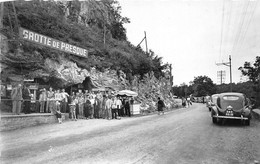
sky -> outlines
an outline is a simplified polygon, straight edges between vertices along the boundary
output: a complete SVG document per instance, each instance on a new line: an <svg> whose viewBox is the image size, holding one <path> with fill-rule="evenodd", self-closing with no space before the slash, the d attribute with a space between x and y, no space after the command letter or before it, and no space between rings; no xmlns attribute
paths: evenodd
<svg viewBox="0 0 260 164"><path fill-rule="evenodd" d="M241 78L241 72L237 69L247 61L254 63L256 56L260 56L260 5L259 0L118 0L122 8L121 15L130 18L131 23L123 25L127 31L128 40L134 45L138 45L144 37L144 30L146 32L148 48L154 51L156 55L163 57L163 63L167 63L172 64L173 81L174 85L179 85L183 83L189 84L196 76L207 76L211 78L215 84L219 84L221 79L216 76L218 71L225 71L225 78L223 82L230 83L230 74L229 67L222 65L217 67L216 63L229 62L229 55L231 55L232 75L232 82L238 83L247 79L245 77ZM145 43L143 42L141 46L145 51Z"/></svg>

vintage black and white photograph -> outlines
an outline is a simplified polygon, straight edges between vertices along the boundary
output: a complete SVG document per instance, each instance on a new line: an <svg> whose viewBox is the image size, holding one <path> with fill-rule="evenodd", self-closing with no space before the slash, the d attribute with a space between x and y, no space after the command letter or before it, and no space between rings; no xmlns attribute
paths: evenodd
<svg viewBox="0 0 260 164"><path fill-rule="evenodd" d="M152 164L260 164L260 158L260 0L0 0L0 160L1 164Z"/></svg>

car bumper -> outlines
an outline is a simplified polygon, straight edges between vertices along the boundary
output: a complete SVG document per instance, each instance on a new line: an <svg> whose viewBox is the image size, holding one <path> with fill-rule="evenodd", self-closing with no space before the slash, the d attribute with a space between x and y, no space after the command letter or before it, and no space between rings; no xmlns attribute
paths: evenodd
<svg viewBox="0 0 260 164"><path fill-rule="evenodd" d="M230 119L243 120L248 120L248 118L246 117L240 117L226 116L215 116L217 115L211 117L217 118Z"/></svg>

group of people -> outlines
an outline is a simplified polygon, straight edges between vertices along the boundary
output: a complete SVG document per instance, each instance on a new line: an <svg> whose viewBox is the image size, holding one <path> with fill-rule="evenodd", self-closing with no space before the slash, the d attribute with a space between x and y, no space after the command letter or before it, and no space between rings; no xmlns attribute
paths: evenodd
<svg viewBox="0 0 260 164"><path fill-rule="evenodd" d="M182 97L182 106L185 108L190 107L192 104L191 97L186 97L188 98Z"/></svg>
<svg viewBox="0 0 260 164"><path fill-rule="evenodd" d="M74 91L69 97L69 103L68 103L70 110L70 116L72 120L83 119L109 119L107 120L114 119L119 119L122 117L127 116L131 117L131 104L133 104L133 98L127 97L122 97L110 94L101 94L103 93L99 92L96 94L90 93L86 90L84 94L81 89L75 95Z"/></svg>
<svg viewBox="0 0 260 164"><path fill-rule="evenodd" d="M51 113L55 114L58 118L58 119L61 124L61 113L69 113L69 115L72 120L83 119L91 119L95 118L97 119L101 118L106 119L119 119L125 116L131 116L131 109L134 102L134 98L125 96L123 97L117 96L110 93L103 93L99 92L95 94L91 91L85 90L84 94L80 88L77 92L73 92L69 95L64 89L58 89L54 90L51 86L48 91L44 88L40 89L40 93L36 104L39 104L36 112L45 113ZM12 103L12 112L19 115L22 111L27 114L31 113L31 102L32 102L30 90L27 85L21 86L23 85L19 84L13 88L11 93Z"/></svg>
<svg viewBox="0 0 260 164"><path fill-rule="evenodd" d="M95 94L87 90L86 89L84 93L80 88L77 93L73 92L69 95L65 90L66 89L61 89L61 91L58 89L54 91L51 87L48 92L45 88L43 88L39 97L40 107L40 112L50 112L56 114L60 124L62 120L61 117L61 113L69 113L69 117L73 120L82 119L94 119L92 118L101 119L99 118L108 119L119 119L124 116L131 116L130 108L133 103L133 98L127 97L122 97L114 95L107 93L103 93L99 92Z"/></svg>

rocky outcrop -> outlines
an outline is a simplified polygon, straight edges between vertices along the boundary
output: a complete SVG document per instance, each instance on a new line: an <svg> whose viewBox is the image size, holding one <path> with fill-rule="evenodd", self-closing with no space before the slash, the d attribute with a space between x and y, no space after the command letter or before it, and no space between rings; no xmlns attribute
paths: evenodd
<svg viewBox="0 0 260 164"><path fill-rule="evenodd" d="M77 66L76 63L75 63L64 58L62 58L61 60L60 58L60 63L50 59L46 59L44 63L45 67L48 71L49 72L51 72L51 76L54 76L59 79L63 81L65 86L82 83L85 79L85 78L90 76L90 72L85 69L82 69Z"/></svg>

